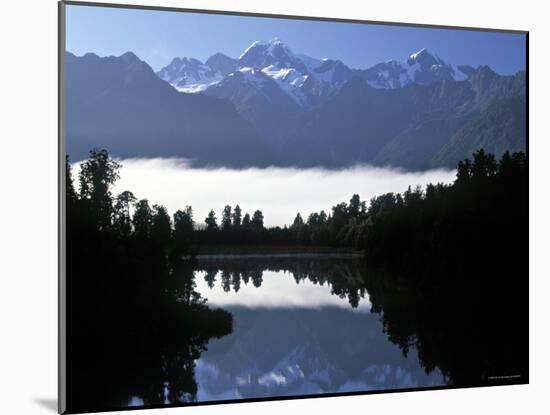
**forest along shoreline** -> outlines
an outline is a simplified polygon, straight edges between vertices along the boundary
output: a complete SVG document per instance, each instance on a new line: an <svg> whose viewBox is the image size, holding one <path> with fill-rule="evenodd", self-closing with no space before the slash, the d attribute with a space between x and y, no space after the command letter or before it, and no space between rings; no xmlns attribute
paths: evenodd
<svg viewBox="0 0 550 415"><path fill-rule="evenodd" d="M196 221L192 206L183 206L171 216L165 206L151 203L145 198L139 200L129 189L114 197L111 192L113 185L119 178L119 170L124 167L112 159L107 150L92 149L88 160L82 163L78 177L79 189L74 186L69 159L67 155L67 208L70 221L82 228L88 227L117 241L124 250L133 245L141 247L151 244L157 248L161 257L198 259L214 255L330 255L343 254L351 256L364 255L369 265L413 275L417 278L430 279L453 270L468 274L465 264L482 252L507 251L509 247L503 245L509 236L520 237L524 235L527 162L525 153L504 153L500 160L481 149L474 153L472 160L466 159L458 163L456 179L452 184L428 184L425 189L408 187L402 194L391 192L374 197L368 203L355 193L348 202L342 202L303 218L298 212L290 225L265 227L263 211L257 209L250 214L242 210L238 204L224 206L219 218L213 209L203 221Z"/></svg>
<svg viewBox="0 0 550 415"><path fill-rule="evenodd" d="M164 384L170 384L169 402L196 400L195 363L212 338L221 338L233 332L233 315L227 310L211 307L196 289L195 270L233 265L254 269L259 278L267 259L252 256L275 255L274 267L297 266L304 254L317 257L308 266L317 273L324 264L335 292L351 293L350 305L358 304L357 288L369 293L373 312L380 314L389 338L407 353L414 344L427 371L437 366L453 385L468 386L528 382L528 349L528 165L525 153L504 153L499 161L481 149L458 164L456 180L451 184L437 184L373 197L368 204L356 195L326 211L314 212L304 219L298 213L290 227L265 227L261 210L243 214L238 205L224 207L219 224L214 211L210 211L202 226L196 226L190 205L170 215L165 207L137 199L129 190L113 197L111 191L122 167L104 150L92 150L80 169L76 191L68 158L66 163L67 313L67 354L72 356L67 370L68 406L74 412L85 409L90 396L104 396L104 402L95 409L113 409L132 396L141 396L145 404L164 403ZM366 258L352 262L363 270L363 278L348 278L349 272L337 272L334 255L354 255L358 252ZM222 261L198 264L198 255L225 256ZM150 383L141 383L144 370L156 378Z"/></svg>

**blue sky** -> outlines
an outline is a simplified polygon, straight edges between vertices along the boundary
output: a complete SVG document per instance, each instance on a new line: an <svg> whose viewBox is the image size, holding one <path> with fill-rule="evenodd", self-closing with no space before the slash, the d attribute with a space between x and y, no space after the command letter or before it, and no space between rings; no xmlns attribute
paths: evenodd
<svg viewBox="0 0 550 415"><path fill-rule="evenodd" d="M246 47L256 40L268 40L277 37L284 41L294 52L320 58L327 57L341 60L349 66L355 68L364 68L389 59L405 60L408 55L425 47L450 63L476 66L485 64L502 74L510 74L525 69L525 35L519 34L439 29L429 29L382 25L311 21L174 12L87 6L67 5L66 50L79 55L92 51L101 56L120 55L127 51L131 51L158 71L175 57L193 57L203 61L216 52L221 52L232 57L238 57Z"/></svg>

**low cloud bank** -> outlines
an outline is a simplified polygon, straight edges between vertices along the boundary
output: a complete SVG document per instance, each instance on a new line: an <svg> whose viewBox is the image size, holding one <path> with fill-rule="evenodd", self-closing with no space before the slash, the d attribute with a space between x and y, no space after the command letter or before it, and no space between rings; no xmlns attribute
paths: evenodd
<svg viewBox="0 0 550 415"><path fill-rule="evenodd" d="M120 172L120 180L115 184L114 195L126 190L132 191L139 199L146 198L153 204L161 204L166 206L171 214L187 205L192 205L194 212L194 218L197 223L202 223L210 209L214 209L219 220L223 206L228 204L232 206L239 204L243 211L252 214L257 208L263 212L265 226L290 225L298 212L305 218L311 213L324 209L328 213L331 207L343 201L347 202L353 194L358 193L363 201L388 192L404 192L408 186L425 185L438 182L449 183L454 180L456 171L446 169L438 169L421 172L406 172L398 169L375 167L365 165L352 167L340 170L330 170L319 168L252 168L239 170L223 168L208 169L191 167L183 160L154 158L156 159L132 159L118 160L123 166ZM79 166L75 166L75 175Z"/></svg>

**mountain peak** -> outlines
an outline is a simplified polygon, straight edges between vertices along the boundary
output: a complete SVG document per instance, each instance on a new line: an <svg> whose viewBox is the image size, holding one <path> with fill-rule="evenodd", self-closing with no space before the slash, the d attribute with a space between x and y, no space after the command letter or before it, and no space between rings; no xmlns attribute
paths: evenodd
<svg viewBox="0 0 550 415"><path fill-rule="evenodd" d="M128 51L126 52L120 56L121 57L119 58L128 63L140 61L140 60L133 52L129 51Z"/></svg>
<svg viewBox="0 0 550 415"><path fill-rule="evenodd" d="M231 58L223 53L219 52L218 52L216 53L215 53L208 58L206 62L207 62L210 60L225 59L229 60L233 60L233 58Z"/></svg>
<svg viewBox="0 0 550 415"><path fill-rule="evenodd" d="M418 51L410 55L410 58L415 59L420 55L422 54L429 53L426 48L423 48Z"/></svg>
<svg viewBox="0 0 550 415"><path fill-rule="evenodd" d="M483 90L489 87L489 86L499 75L493 71L489 66L485 65L481 65L472 72L468 79L472 85L477 88L481 88Z"/></svg>
<svg viewBox="0 0 550 415"><path fill-rule="evenodd" d="M257 48L271 52L276 48L280 48L284 49L290 53L290 49L280 38L276 37L270 40L257 40L253 42L244 50L239 59L243 57L246 53L255 48Z"/></svg>
<svg viewBox="0 0 550 415"><path fill-rule="evenodd" d="M294 55L288 46L279 38L275 38L268 41L262 41L258 40L252 43L239 57L239 61L241 65L260 69L270 65L273 65L279 68L290 67L295 68L299 67L305 71L306 70L305 66L299 58Z"/></svg>
<svg viewBox="0 0 550 415"><path fill-rule="evenodd" d="M481 74L491 76L496 76L497 74L487 65L480 65L476 70L476 72L478 72Z"/></svg>
<svg viewBox="0 0 550 415"><path fill-rule="evenodd" d="M175 57L169 65L161 69L157 74L160 78L174 86L178 91L190 93L200 92L212 84L221 80L225 74L218 70L213 68L197 59L185 57L181 58Z"/></svg>
<svg viewBox="0 0 550 415"><path fill-rule="evenodd" d="M430 84L434 82L446 80L455 80L455 72L454 68L443 60L438 56L431 53L425 48L423 48L408 57L407 62L409 69L409 77L415 82L421 84Z"/></svg>
<svg viewBox="0 0 550 415"><path fill-rule="evenodd" d="M205 63L207 65L214 70L224 75L227 75L235 70L237 60L230 57L222 53L218 52L208 58Z"/></svg>
<svg viewBox="0 0 550 415"><path fill-rule="evenodd" d="M408 65L412 66L416 64L423 66L428 66L440 64L442 60L430 53L426 48L423 48L418 51L410 55L407 60Z"/></svg>

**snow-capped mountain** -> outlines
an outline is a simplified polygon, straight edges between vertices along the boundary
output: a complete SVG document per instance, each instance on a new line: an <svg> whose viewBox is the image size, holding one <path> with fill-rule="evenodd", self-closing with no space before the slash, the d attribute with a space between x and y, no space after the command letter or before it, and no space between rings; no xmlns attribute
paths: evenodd
<svg viewBox="0 0 550 415"><path fill-rule="evenodd" d="M102 57L92 54L82 56L66 55L67 75L67 99L73 103L68 132L76 146L69 149L72 157L78 159L86 156L90 137L102 136L103 146L118 156L177 156L195 159L199 163L237 166L278 165L340 167L358 163L398 166L413 169L454 166L481 146L499 157L503 152L525 150L525 98L526 76L524 70L512 75L499 75L486 66L453 66L423 48L403 61L390 60L364 69L352 69L340 60L296 54L279 39L268 42L254 42L237 59L218 53L203 62L192 58L177 58L156 74L148 64L129 52L117 57ZM111 121L99 124L98 119Z"/></svg>
<svg viewBox="0 0 550 415"><path fill-rule="evenodd" d="M218 70L214 70L211 66L207 65L196 59L192 58L181 58L175 57L170 64L162 69L156 74L162 79L168 82L180 92L194 93L203 91L211 85L223 79L224 74Z"/></svg>
<svg viewBox="0 0 550 415"><path fill-rule="evenodd" d="M291 91L292 85L284 83L285 79L277 79L277 75L273 78L268 69L264 71L248 67L244 67L228 75L224 79L209 87L204 91L204 95L229 100L235 107L241 116L250 122L262 133L267 137L275 136L279 137L285 134L296 114L300 113L302 108L301 96L292 92L299 92L299 90ZM272 145L277 146L278 140L272 140Z"/></svg>
<svg viewBox="0 0 550 415"><path fill-rule="evenodd" d="M317 59L295 54L284 42L277 38L270 41L255 41L239 56L238 63L239 68L251 68L262 72L276 82L280 89L301 107L308 107L317 103L319 97L327 96L336 86L351 78L351 70L341 62L327 59ZM347 72L347 76L342 74Z"/></svg>
<svg viewBox="0 0 550 415"><path fill-rule="evenodd" d="M375 88L394 89L400 88L411 82L411 77L407 65L395 60L389 60L389 61L377 64L363 71L358 71L367 82L371 86Z"/></svg>
<svg viewBox="0 0 550 415"><path fill-rule="evenodd" d="M211 86L205 92L206 95L215 96L219 98L229 98L241 113L247 103L251 103L253 107L257 109L263 105L268 105L272 110L281 110L285 107L290 110L296 110L301 103L300 99L285 87L281 87L281 78L286 77L283 71L273 75L270 71L270 67L264 68L264 70L255 69L250 67L242 67Z"/></svg>
<svg viewBox="0 0 550 415"><path fill-rule="evenodd" d="M328 57L317 58L295 52L279 39L252 42L236 59L217 52L203 63L193 58L175 59L157 75L180 91L215 97L230 102L244 120L248 121L267 142L274 153L286 163L308 166L341 166L351 162L370 162L383 165L389 164L418 169L442 166L455 166L457 161L475 151L475 125L463 131L461 141L470 143L468 148L453 144L453 154L443 151L442 146L492 104L501 115L515 120L508 126L510 137L521 137L523 118L519 109L525 84L523 75L502 76L483 66L476 68L466 65L454 66L431 51L421 49L407 56L375 64L365 69L350 68L342 61ZM492 135L484 148L493 148L494 154L502 154L503 148L515 149L516 144L497 145ZM520 99L505 105L501 100ZM450 117L441 121L442 111Z"/></svg>
<svg viewBox="0 0 550 415"><path fill-rule="evenodd" d="M410 76L412 81L421 84L430 84L438 81L447 80L455 80L455 76L456 72L452 66L444 61L436 55L431 54L427 49L423 49L409 56L407 62Z"/></svg>
<svg viewBox="0 0 550 415"><path fill-rule="evenodd" d="M436 55L431 53L426 49L423 49L410 55L405 62L393 60L377 64L367 69L358 71L367 82L371 86L375 88L394 89L400 88L412 83L424 85L428 85L445 80L452 81L464 80L473 72L474 68L467 66L460 66L456 68Z"/></svg>
<svg viewBox="0 0 550 415"><path fill-rule="evenodd" d="M325 58L321 59L295 53L279 38L268 41L256 41L246 48L236 60L221 53L214 54L205 63L193 58L176 58L167 66L158 72L158 76L172 85L181 92L195 93L202 92L218 83L235 72L246 73L261 72L276 82L280 89L301 107L306 108L316 104L324 97L328 96L355 76L365 80L372 88L395 89L403 87L410 83L426 85L445 80L464 80L471 71L469 66L454 67L426 49L422 49L410 55L405 61L391 60L374 65L366 69L352 69L339 60Z"/></svg>
<svg viewBox="0 0 550 415"><path fill-rule="evenodd" d="M213 70L218 73L220 73L225 76L233 72L237 69L237 60L229 57L221 53L216 53L206 60L205 64Z"/></svg>
<svg viewBox="0 0 550 415"><path fill-rule="evenodd" d="M270 41L256 41L246 48L239 58L239 65L242 67L250 67L260 69L270 66L280 69L291 68L303 73L307 73L307 68L300 58L295 55L284 42L276 38Z"/></svg>

